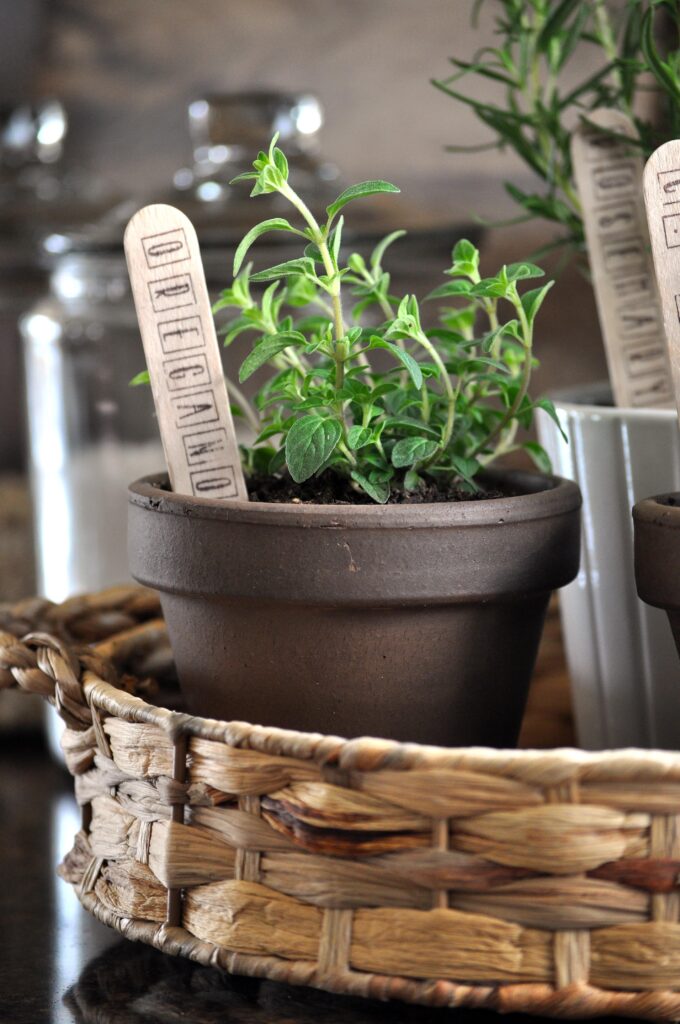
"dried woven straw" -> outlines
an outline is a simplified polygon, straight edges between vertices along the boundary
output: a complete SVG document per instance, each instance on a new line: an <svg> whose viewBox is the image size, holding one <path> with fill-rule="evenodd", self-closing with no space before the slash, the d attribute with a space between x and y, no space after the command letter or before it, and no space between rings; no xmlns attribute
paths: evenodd
<svg viewBox="0 0 680 1024"><path fill-rule="evenodd" d="M16 685L54 701L66 723L64 746L84 824L61 870L87 909L126 936L228 971L359 995L440 1006L473 1006L567 1018L614 1015L655 1020L680 1018L680 754L631 750L594 754L570 749L546 752L427 748L372 739L351 740L206 720L154 706L130 691L150 693L148 684L133 684L127 674L168 669L168 641L155 596L138 588L119 588L57 607L39 601L0 611L0 687Z"/></svg>

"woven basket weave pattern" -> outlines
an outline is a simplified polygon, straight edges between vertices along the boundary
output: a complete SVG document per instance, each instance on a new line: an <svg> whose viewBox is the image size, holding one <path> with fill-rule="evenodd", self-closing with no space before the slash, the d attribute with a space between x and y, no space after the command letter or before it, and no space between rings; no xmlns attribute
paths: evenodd
<svg viewBox="0 0 680 1024"><path fill-rule="evenodd" d="M54 700L68 724L63 745L85 824L61 870L90 911L131 938L236 972L365 996L400 999L431 1005L465 1005L565 1017L614 1014L653 1019L680 1018L680 755L626 750L612 753L445 750L366 739L354 741L195 718L153 706L130 692L129 666L139 673L168 663L167 638L154 596L136 588L120 588L60 609L43 603L0 613L0 687L17 684ZM19 640L12 627L55 629L69 639L106 637L93 646L78 648L40 632Z"/></svg>

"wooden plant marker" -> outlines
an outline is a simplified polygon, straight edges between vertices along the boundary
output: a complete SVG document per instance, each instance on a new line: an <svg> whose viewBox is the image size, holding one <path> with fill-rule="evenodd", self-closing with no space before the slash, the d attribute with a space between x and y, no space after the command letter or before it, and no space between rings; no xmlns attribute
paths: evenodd
<svg viewBox="0 0 680 1024"><path fill-rule="evenodd" d="M604 130L583 124L575 131L572 142L572 156L575 178L582 205L585 232L595 293L615 403L621 407L667 407L673 404L669 362L653 268L642 196L642 158L632 146L608 133L613 131L620 135L632 135L633 127L628 117L620 111L601 109L588 114L588 121Z"/></svg>
<svg viewBox="0 0 680 1024"><path fill-rule="evenodd" d="M680 417L680 140L672 140L662 145L649 157L644 172L644 197L657 282L660 295L676 400Z"/></svg>
<svg viewBox="0 0 680 1024"><path fill-rule="evenodd" d="M249 500L242 470L214 324L196 233L187 216L167 204L145 206L132 217L125 232L125 253L167 466L173 491L181 494L228 500Z"/></svg>

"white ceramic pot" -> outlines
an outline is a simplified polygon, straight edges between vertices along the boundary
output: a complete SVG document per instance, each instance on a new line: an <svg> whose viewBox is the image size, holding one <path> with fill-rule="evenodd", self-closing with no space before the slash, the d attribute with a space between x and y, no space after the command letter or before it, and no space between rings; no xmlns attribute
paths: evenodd
<svg viewBox="0 0 680 1024"><path fill-rule="evenodd" d="M553 463L555 473L577 481L583 494L583 528L581 568L577 579L559 594L579 743L588 749L634 746L680 749L680 664L665 613L642 603L637 596L634 578L632 504L644 497L680 488L680 441L675 410L614 409L607 386L598 385L554 397L558 416L569 443L564 440L552 420L542 412L539 418L539 436Z"/></svg>
<svg viewBox="0 0 680 1024"><path fill-rule="evenodd" d="M680 665L665 612L642 603L637 596L633 568L633 530L631 510L634 503L647 496L680 489L680 435L674 410L619 409L611 406L611 394L604 384L567 392L554 399L559 419L569 443L565 442L553 421L542 412L538 418L540 439L551 458L555 473L578 482L583 496L583 530L581 567L577 579L560 592L560 603L579 742L587 750L632 746L680 749Z"/></svg>

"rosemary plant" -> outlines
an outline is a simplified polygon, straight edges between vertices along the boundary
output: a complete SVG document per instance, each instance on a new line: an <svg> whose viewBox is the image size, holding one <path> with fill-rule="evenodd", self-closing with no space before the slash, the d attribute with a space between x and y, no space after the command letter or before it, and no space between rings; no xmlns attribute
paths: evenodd
<svg viewBox="0 0 680 1024"><path fill-rule="evenodd" d="M492 141L485 148L512 149L542 183L534 191L525 191L509 182L504 186L522 210L516 222L538 217L554 222L563 230L555 245L583 251L584 239L580 206L574 185L570 153L571 132L577 121L599 106L619 109L631 116L636 132L634 143L647 158L658 145L680 135L680 8L676 0L573 0L478 0L473 9L473 20L482 6L493 4L497 44L481 48L470 61L450 58L455 72L433 84L470 108L492 132ZM575 59L585 47L598 53L597 68L574 82ZM479 101L476 83L480 78L498 85L497 101ZM451 151L470 151L470 147L450 146Z"/></svg>

